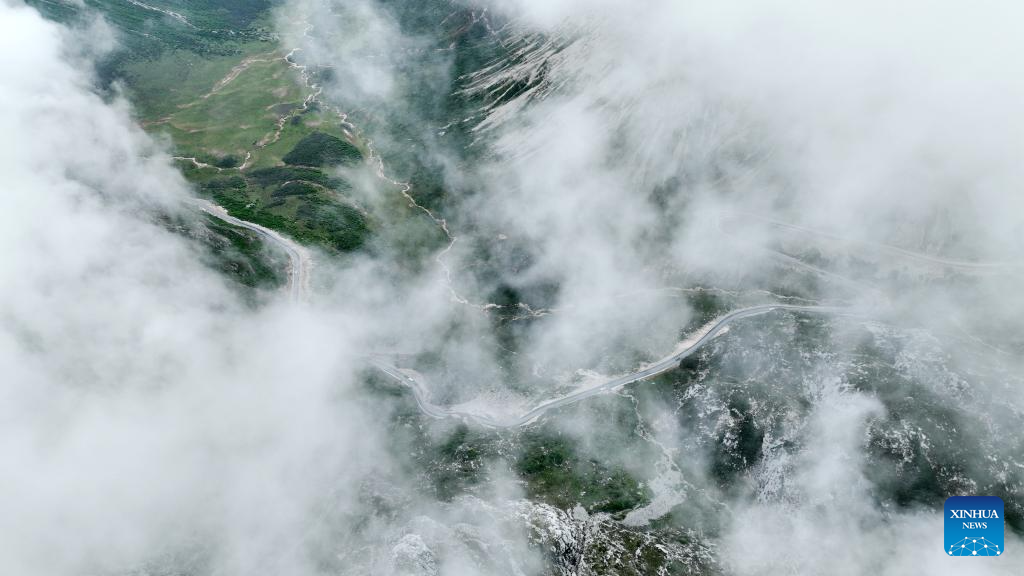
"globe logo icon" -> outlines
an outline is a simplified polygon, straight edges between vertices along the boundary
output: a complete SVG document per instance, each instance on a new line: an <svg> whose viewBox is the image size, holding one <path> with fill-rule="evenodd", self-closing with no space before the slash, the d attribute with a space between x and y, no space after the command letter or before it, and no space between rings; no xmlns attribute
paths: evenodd
<svg viewBox="0 0 1024 576"><path fill-rule="evenodd" d="M965 538L951 545L947 551L949 556L999 556L1002 552L999 545L983 537L977 538Z"/></svg>

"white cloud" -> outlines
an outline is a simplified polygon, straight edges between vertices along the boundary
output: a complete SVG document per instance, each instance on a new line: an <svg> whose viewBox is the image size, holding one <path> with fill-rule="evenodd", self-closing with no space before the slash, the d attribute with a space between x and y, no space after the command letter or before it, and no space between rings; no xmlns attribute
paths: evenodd
<svg viewBox="0 0 1024 576"><path fill-rule="evenodd" d="M477 286L470 272L454 276L462 289L485 296L497 285L558 284L557 312L530 326L522 354L543 366L567 369L597 363L645 337L648 350L664 349L689 316L684 306L651 287L705 283L725 287L773 289L785 282L819 283L812 296L857 305L866 316L1008 347L1018 346L1021 310L1018 266L980 274L953 261L1020 262L1024 209L1020 193L1024 81L1014 71L1024 48L1014 28L1022 9L1012 2L864 2L842 5L796 0L703 2L506 0L472 3L490 8L508 46L523 50L508 64L469 79L477 94L497 94L513 86L523 94L490 110L477 132L487 152L455 177L447 207L454 232L465 235L450 260L454 269L475 270L480 246L494 246L498 237L526 255ZM842 545L846 539L864 548L881 545L902 529L910 532L922 551L931 522L924 514L882 514L860 484L834 497L835 513L767 504L740 510L732 556L738 571L756 573L787 535L770 531L770 523L791 513L798 546L772 570L868 572L877 567L868 551ZM809 473L793 480L800 490L825 499L825 488L857 477L865 448L853 439L875 407L865 398L851 394L816 408L817 429L807 437L814 449L805 456ZM811 263L779 258L780 245L795 253L821 251L833 257L825 271ZM320 57L343 63L349 53L324 43ZM1012 372L1018 361L1005 354L992 360ZM743 562L743 542L763 547ZM765 223L771 219L806 228L800 231ZM465 87L464 80L446 77L448 89ZM837 461L830 451L839 445L849 459ZM974 384L980 392L988 384L979 376ZM333 29L327 18L316 29ZM950 340L953 356L963 347Z"/></svg>
<svg viewBox="0 0 1024 576"><path fill-rule="evenodd" d="M117 572L170 557L221 574L247 574L258 568L296 574L317 572L302 541L327 528L316 521L328 511L355 510L363 475L390 465L379 444L384 414L369 415L351 386L363 332L359 319L340 310L314 311L279 301L256 313L245 308L214 272L203 267L195 249L156 223L155 212L191 214L183 208L190 192L166 153L139 129L123 99L105 100L96 94L75 33L43 20L33 9L4 3L0 8L0 128L6 136L0 146L5 208L0 216L0 342L0 456L4 463L0 483L0 572L45 575Z"/></svg>
<svg viewBox="0 0 1024 576"><path fill-rule="evenodd" d="M463 325L449 346L475 370L494 372L490 325L451 302L433 272L399 286L373 262L356 259L346 271L317 268L334 282L335 292L308 309L277 302L256 313L244 309L187 244L146 218L154 210L179 212L189 190L162 150L134 124L127 103L96 96L83 60L105 48L76 49L69 33L18 4L0 6L0 160L7 208L0 213L0 357L0 454L11 473L0 476L0 570L11 573L64 574L121 569L157 556L210 550L209 567L222 573L246 573L267 564L293 574L316 572L302 538L325 535L324 509L359 510L362 481L374 471L408 489L392 468L381 415L368 413L354 389L354 355L385 342L400 349L434 344L442 327ZM497 284L558 283L557 312L532 326L523 353L554 370L588 366L639 342L650 351L670 348L690 313L678 300L647 288L723 279L752 286L778 272L773 261L748 250L780 239L771 227L733 227L739 248L720 234L719 212L750 210L845 237L960 258L1007 259L1019 254L1023 213L1019 198L1022 83L1012 71L1022 47L1010 27L1018 8L994 3L989 11L946 3L866 4L838 9L808 2L642 4L611 0L596 4L573 1L490 3L517 15L524 30L549 33L571 44L546 72L552 87L546 98L492 117L493 155L460 177L481 189L460 208L475 228L450 257L454 268L472 263L474 247L501 235L527 252L526 265L480 284L457 273L458 287L485 298ZM875 564L845 543L878 547L900 528L925 543L931 520L912 514L890 518L876 510L859 479L862 421L879 409L865 397L841 395L817 405L805 472L792 480L802 498L837 509L827 514L769 503L739 509L730 556L738 573L758 572L761 559L779 571L862 570ZM337 93L366 107L395 97L411 52L430 46L402 36L395 22L360 2L352 10L370 33L344 38L351 61L306 37L304 47L317 58L337 60ZM951 315L988 317L1024 309L1012 280L988 277L969 289L994 296L982 306L956 292L924 290L893 307L900 313L941 304ZM409 528L423 515L452 524L474 516L473 506L426 504L375 533L387 546L415 554L427 536ZM789 521L800 548L781 560L770 553L786 539L768 527ZM441 57L425 75L446 87L450 70ZM385 111L415 115L391 101ZM330 15L319 11L318 25L329 29ZM656 184L667 188L664 199L651 197ZM472 570L454 560L451 573ZM303 24L287 37L303 37Z"/></svg>

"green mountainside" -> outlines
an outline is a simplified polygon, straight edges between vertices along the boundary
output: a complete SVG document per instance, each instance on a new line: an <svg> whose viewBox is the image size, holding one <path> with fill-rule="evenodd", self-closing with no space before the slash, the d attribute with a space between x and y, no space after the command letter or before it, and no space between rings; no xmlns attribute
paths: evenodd
<svg viewBox="0 0 1024 576"><path fill-rule="evenodd" d="M98 13L114 28L120 46L103 60L98 71L101 86L123 85L139 116L140 124L153 135L167 138L183 174L202 195L226 208L232 215L279 231L301 242L336 254L365 248L381 227L421 216L399 201L377 203L377 213L356 201L349 178L372 172L365 143L338 112L321 104L311 76L270 31L272 1L234 2L155 0L148 2L88 0L84 9L58 0L33 0L29 2L51 18L74 25L85 25ZM442 240L438 232L419 222L378 240L376 249L409 242L431 246ZM394 184L377 180L374 185L399 198ZM245 285L254 286L253 278L237 277ZM250 268L263 269L267 263L250 262ZM341 167L349 171L348 177L337 173ZM362 186L361 194L376 194ZM233 228L221 223L220 230Z"/></svg>

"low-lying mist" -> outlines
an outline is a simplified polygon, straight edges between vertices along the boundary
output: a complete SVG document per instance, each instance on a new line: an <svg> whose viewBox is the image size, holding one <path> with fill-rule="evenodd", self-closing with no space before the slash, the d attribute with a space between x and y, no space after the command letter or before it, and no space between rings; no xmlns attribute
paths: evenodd
<svg viewBox="0 0 1024 576"><path fill-rule="evenodd" d="M740 574L944 572L935 502L886 494L872 466L902 440L939 430L938 444L973 439L997 453L969 460L955 480L962 491L997 487L1020 516L1019 434L1024 204L1020 195L1024 81L1014 72L1024 47L1011 27L1022 11L1011 3L870 2L841 7L782 0L760 3L491 0L429 3L285 1L273 18L282 42L307 64L331 71L322 98L342 110L375 152L353 195L383 213L408 179L417 225L382 232L374 251L340 260L314 253L316 287L303 303L273 293L256 307L240 298L187 239L160 225L159 214L193 219L192 192L161 143L139 129L125 95L98 93L90 69L118 40L102 20L75 30L46 21L19 1L3 0L0 11L0 155L8 208L0 214L0 459L0 571L11 574L252 573L534 574L591 572L537 545L510 449L486 463L485 480L472 489L439 497L417 467L432 443L444 443L452 428L420 416L407 391L374 374L366 354L399 352L418 362L439 402L465 404L485 413L515 415L589 378L614 376L666 355L691 331L728 309L773 302L836 306L844 316L815 323L791 315L727 332L683 373L639 385L676 386L679 394L617 390L611 419L603 407L549 413L543 428L641 478L651 502L622 518L633 529L663 517L691 529L711 510L722 518L704 534L723 572ZM751 426L762 431L738 480L715 477L713 439L733 448ZM1010 574L1007 561L968 565L968 574ZM602 438L625 435L645 449L610 451ZM561 510L566 522L585 526L586 511ZM864 357L887 367L864 377ZM513 445L520 437L482 430ZM734 389L758 391L738 403ZM1009 526L1008 548L1021 542Z"/></svg>

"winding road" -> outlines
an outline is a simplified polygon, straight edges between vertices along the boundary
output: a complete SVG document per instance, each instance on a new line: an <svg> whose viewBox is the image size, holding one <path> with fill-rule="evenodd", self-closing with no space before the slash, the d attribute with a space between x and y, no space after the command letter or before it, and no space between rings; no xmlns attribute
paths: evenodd
<svg viewBox="0 0 1024 576"><path fill-rule="evenodd" d="M529 425L551 410L570 405L600 394L665 373L677 367L682 360L692 355L736 321L781 310L817 314L845 314L848 309L831 306L818 306L775 303L742 308L720 316L696 331L671 354L632 373L610 378L543 402L520 415L507 418L435 404L431 400L430 388L424 376L414 370L400 368L390 361L395 355L383 353L371 353L366 356L369 362L387 376L410 389L421 412L435 419L457 419L476 423L485 427L507 429ZM280 247L289 257L287 292L291 300L296 302L304 300L308 292L312 260L308 250L294 241L271 229L233 217L224 208L205 200L195 198L194 202L200 210L227 223L250 230L265 240ZM959 266L970 264L957 261L939 261L945 265ZM910 253L919 258L923 255Z"/></svg>
<svg viewBox="0 0 1024 576"><path fill-rule="evenodd" d="M766 304L736 310L719 317L697 330L681 349L666 357L632 373L612 378L544 402L519 416L504 420L485 414L456 410L431 403L428 387L422 375L412 370L398 368L387 361L388 354L370 354L370 362L389 377L410 388L420 409L424 414L438 419L455 418L474 422L491 428L514 428L530 424L550 410L579 402L584 399L662 374L677 367L682 360L693 354L719 334L735 321L780 310L807 313L830 314L843 314L847 309L837 307L776 304Z"/></svg>
<svg viewBox="0 0 1024 576"><path fill-rule="evenodd" d="M289 261L287 272L288 278L287 291L291 300L296 302L304 300L308 292L312 259L308 250L296 242L275 231L257 224L245 221L229 215L226 209L206 200L200 199L193 199L194 204L204 212L229 224L247 229L257 234L263 239L278 246L287 254Z"/></svg>
<svg viewBox="0 0 1024 576"><path fill-rule="evenodd" d="M830 314L842 314L846 309L837 307L784 304L766 304L735 310L715 319L696 331L670 355L631 373L607 379L541 403L519 416L504 419L487 414L451 408L431 403L429 387L423 375L413 370L400 368L387 360L394 355L371 352L366 359L384 374L410 389L421 412L436 419L454 418L473 422L491 428L516 428L532 423L550 410L576 403L588 398L640 381L656 376L676 368L682 360L693 354L725 330L732 322L781 310L805 313ZM289 257L287 290L292 301L301 301L307 296L312 259L307 249L277 232L257 224L245 221L229 215L226 209L206 200L195 199L194 203L202 211L227 223L250 230L265 240L280 247Z"/></svg>
<svg viewBox="0 0 1024 576"><path fill-rule="evenodd" d="M735 321L783 310L802 313L842 315L849 313L845 307L801 305L775 303L748 307L732 311L713 320L697 330L671 354L632 373L610 378L543 402L522 414L507 419L484 413L443 406L431 402L430 388L424 376L414 370L400 368L390 361L395 355L383 353L371 353L366 356L368 361L387 376L410 389L421 412L430 417L438 419L456 419L472 422L486 427L504 429L521 427L532 423L551 410L566 406L662 374L678 367L679 363L696 352L725 330ZM294 241L268 228L230 216L224 208L206 200L194 199L200 210L227 223L253 231L265 240L280 247L289 257L287 290L292 301L303 301L308 293L312 260L308 250ZM940 261L939 264L968 267L973 264L957 261ZM909 253L918 258L924 255ZM988 267L987 263L976 266Z"/></svg>

